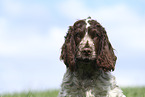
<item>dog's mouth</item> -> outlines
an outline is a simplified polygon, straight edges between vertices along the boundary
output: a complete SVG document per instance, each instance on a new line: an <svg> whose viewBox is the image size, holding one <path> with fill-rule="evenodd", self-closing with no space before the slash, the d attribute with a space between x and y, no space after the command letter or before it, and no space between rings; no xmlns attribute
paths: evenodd
<svg viewBox="0 0 145 97"><path fill-rule="evenodd" d="M78 56L80 57L76 57L76 61L83 62L84 63L88 63L96 61L96 57L93 57L93 58L90 56Z"/></svg>

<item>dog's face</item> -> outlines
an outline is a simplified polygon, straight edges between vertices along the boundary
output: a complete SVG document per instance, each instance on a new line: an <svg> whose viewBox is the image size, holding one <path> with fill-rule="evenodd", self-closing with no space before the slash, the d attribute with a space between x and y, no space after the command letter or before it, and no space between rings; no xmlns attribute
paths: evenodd
<svg viewBox="0 0 145 97"><path fill-rule="evenodd" d="M61 58L63 60L64 60L65 65L72 71L76 70L77 63L78 60L84 62L95 61L94 65L96 65L96 67L104 70L105 71L109 71L114 70L115 62L116 64L116 57L114 53L113 49L109 41L107 34L105 30L97 21L90 18L87 19L79 20L75 22L73 26L70 26L70 27L67 34L65 38L65 42L62 47Z"/></svg>
<svg viewBox="0 0 145 97"><path fill-rule="evenodd" d="M99 39L97 39L96 44L97 46L95 47L94 37L95 31L91 26L89 22L90 21L92 20L90 19L84 19L86 20L76 22L74 25L76 27L75 30L76 36L75 34L75 39L77 44L75 45L77 45L76 52L77 50L76 54L76 58L82 60L87 60L89 61L96 60L96 58L97 52L96 52L98 48L99 44L97 43L99 43ZM98 38L97 36L96 38ZM80 26L77 26L78 25Z"/></svg>

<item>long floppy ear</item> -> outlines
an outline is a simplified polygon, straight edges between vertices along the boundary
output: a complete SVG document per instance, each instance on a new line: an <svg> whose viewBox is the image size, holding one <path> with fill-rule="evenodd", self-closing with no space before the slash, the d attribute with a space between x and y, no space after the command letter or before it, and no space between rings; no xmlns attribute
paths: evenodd
<svg viewBox="0 0 145 97"><path fill-rule="evenodd" d="M61 54L60 59L64 61L65 65L72 71L74 71L76 68L75 57L76 51L75 53L76 47L76 46L74 38L74 31L72 26L70 26L67 34L65 37L65 43L63 44Z"/></svg>
<svg viewBox="0 0 145 97"><path fill-rule="evenodd" d="M110 70L114 71L117 57L115 56L112 45L111 44L109 41L108 36L107 38L107 34L104 28L103 27L103 32L101 32L102 34L101 38L99 42L99 47L100 45L98 52L97 62L96 60L97 64L97 66L103 70L106 71L112 71Z"/></svg>

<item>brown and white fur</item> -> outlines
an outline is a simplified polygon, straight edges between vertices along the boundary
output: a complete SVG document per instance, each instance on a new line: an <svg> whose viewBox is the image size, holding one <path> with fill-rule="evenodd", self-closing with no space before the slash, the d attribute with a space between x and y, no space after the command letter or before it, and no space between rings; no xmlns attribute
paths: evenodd
<svg viewBox="0 0 145 97"><path fill-rule="evenodd" d="M89 16L89 18L81 20L76 21L73 26L70 26L67 34L65 38L65 42L62 47L61 57L60 57L64 62L67 68L67 70L65 74L64 73L63 81L61 85L61 89L59 93L58 97L125 97L125 96L120 88L116 85L116 81L114 76L110 72L114 70L117 57L115 56L112 45L109 41L107 34L104 28L97 21L92 19Z"/></svg>

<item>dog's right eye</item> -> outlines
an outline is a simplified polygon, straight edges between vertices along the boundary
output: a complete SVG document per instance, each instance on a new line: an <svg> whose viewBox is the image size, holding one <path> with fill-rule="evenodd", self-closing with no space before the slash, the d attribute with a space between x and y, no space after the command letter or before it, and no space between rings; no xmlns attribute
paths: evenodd
<svg viewBox="0 0 145 97"><path fill-rule="evenodd" d="M82 37L80 33L78 31L75 36L78 38L81 38Z"/></svg>
<svg viewBox="0 0 145 97"><path fill-rule="evenodd" d="M82 38L84 34L83 31L84 33L83 29L79 28L77 28L75 32L75 37L80 38Z"/></svg>
<svg viewBox="0 0 145 97"><path fill-rule="evenodd" d="M76 33L74 38L75 38L76 45L78 45L81 40L82 37L80 33L78 33L80 32Z"/></svg>

